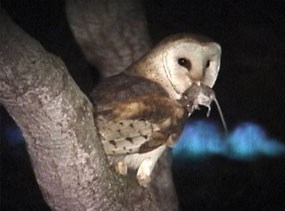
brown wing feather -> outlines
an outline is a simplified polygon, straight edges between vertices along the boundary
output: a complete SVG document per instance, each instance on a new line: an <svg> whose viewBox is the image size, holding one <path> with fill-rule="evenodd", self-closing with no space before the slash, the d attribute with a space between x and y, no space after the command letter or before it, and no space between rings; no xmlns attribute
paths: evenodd
<svg viewBox="0 0 285 211"><path fill-rule="evenodd" d="M177 118L181 118L183 114L183 108L175 101L167 97L156 94L150 94L143 96L137 97L124 101L126 102L118 103L114 104L111 113L111 118L120 120L125 119L140 119L147 120L159 124L163 127L167 127L167 124L163 126L167 118L171 122L175 121Z"/></svg>
<svg viewBox="0 0 285 211"><path fill-rule="evenodd" d="M168 95L164 89L158 84L149 80L136 76L129 75L122 73L105 79L95 87L92 91L90 95L91 100L93 104L99 106L99 107L116 103L123 102L129 99L155 93L164 96L168 97Z"/></svg>
<svg viewBox="0 0 285 211"><path fill-rule="evenodd" d="M113 120L115 119L119 120L126 119L142 119L157 123L163 121L168 118L174 119L182 116L183 110L179 103L174 100L171 100L163 88L158 84L147 79L140 77L125 74L124 72L115 76L106 79L93 90L90 97L96 109L97 114L101 114Z"/></svg>

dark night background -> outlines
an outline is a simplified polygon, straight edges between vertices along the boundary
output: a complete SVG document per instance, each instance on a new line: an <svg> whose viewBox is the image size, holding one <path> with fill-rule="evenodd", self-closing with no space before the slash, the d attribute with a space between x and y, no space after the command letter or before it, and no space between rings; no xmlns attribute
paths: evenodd
<svg viewBox="0 0 285 211"><path fill-rule="evenodd" d="M279 140L285 144L285 100L284 96L285 68L285 40L283 32L285 28L285 1L229 1L225 0L213 1L174 1L158 1L145 0L145 5L150 32L155 43L170 34L181 32L192 32L204 34L213 38L223 47L222 60L220 73L214 88L223 110L227 122L230 129L242 122L249 121L257 123L264 128L269 136ZM240 161L227 159L223 157L216 156L206 158L202 160L193 160L182 158L174 158L174 175L182 210L285 210L285 156L272 158L263 157L252 161ZM93 71L91 66L87 63L74 40L68 27L64 12L64 5L63 1L33 0L22 1L10 0L3 0L2 5L14 20L18 24L28 33L42 44L49 51L61 57L64 61L75 80L85 93L89 92L96 77L91 75ZM16 142L17 137L12 137L13 143L5 133L15 124L1 106L1 210L49 210L42 199L29 164L29 159L22 142ZM212 112L211 119L218 120L217 112Z"/></svg>

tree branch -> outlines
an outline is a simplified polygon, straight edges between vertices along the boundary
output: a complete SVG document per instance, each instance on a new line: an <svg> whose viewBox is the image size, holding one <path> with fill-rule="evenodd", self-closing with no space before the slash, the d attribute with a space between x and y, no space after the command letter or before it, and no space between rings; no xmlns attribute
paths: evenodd
<svg viewBox="0 0 285 211"><path fill-rule="evenodd" d="M106 77L116 74L126 69L131 64L138 59L148 51L150 46L150 40L143 8L140 0L107 0L94 0L90 1L82 0L66 0L66 8L67 18L70 26L76 39L89 62L97 67L102 74Z"/></svg>
<svg viewBox="0 0 285 211"><path fill-rule="evenodd" d="M0 74L0 90L1 102L12 116L20 127L27 143L27 147L38 182L48 204L56 209L63 210L69 207L78 210L92 206L85 203L86 196L90 195L93 200L99 202L104 196L97 196L98 189L106 190L108 186L103 178L109 176L103 167L107 166L94 128L92 113L92 106L87 99L80 91L67 72L65 67L59 58L47 53L40 45L11 22L7 17L1 16L1 38L0 43L1 47L0 56L1 71Z"/></svg>
<svg viewBox="0 0 285 211"><path fill-rule="evenodd" d="M108 166L103 149L97 135L92 113L93 107L85 95L81 92L68 73L64 64L59 58L47 52L41 45L13 23L3 10L0 11L0 100L20 128L27 143L27 147L38 184L48 205L54 210L136 210L177 210L177 202L174 189L169 171L169 162L161 162L162 169L157 169L159 178L154 179L155 182L150 189L145 189L136 184L135 178L120 177Z"/></svg>

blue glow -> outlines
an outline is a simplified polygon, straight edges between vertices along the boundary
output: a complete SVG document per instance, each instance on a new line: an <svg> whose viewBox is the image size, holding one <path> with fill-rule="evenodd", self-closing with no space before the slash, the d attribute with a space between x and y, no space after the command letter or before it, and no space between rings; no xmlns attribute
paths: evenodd
<svg viewBox="0 0 285 211"><path fill-rule="evenodd" d="M285 145L282 143L268 137L263 129L258 125L251 123L244 123L240 125L227 135L224 135L214 124L207 121L196 121L187 124L184 130L172 152L174 156L186 156L194 158L199 158L214 155L221 155L232 159L247 160L256 158L260 156L276 156L285 154Z"/></svg>

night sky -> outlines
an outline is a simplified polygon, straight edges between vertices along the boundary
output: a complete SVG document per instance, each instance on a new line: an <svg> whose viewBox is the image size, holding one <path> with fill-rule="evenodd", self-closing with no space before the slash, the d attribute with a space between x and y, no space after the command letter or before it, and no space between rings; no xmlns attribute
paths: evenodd
<svg viewBox="0 0 285 211"><path fill-rule="evenodd" d="M220 72L214 89L221 106L230 131L234 131L238 127L245 122L255 123L264 129L267 137L275 140L281 144L285 144L285 100L284 96L285 66L285 39L282 33L285 28L285 1L229 1L225 0L215 1L173 1L158 1L146 0L145 4L149 29L154 43L171 34L182 32L199 33L211 37L222 46L222 59ZM218 154L197 158L187 157L187 152L181 156L174 156L173 172L182 210L228 210L280 210L285 207L285 156L276 157L260 156L254 159L234 159ZM40 42L46 49L62 58L66 64L71 74L80 87L85 93L89 93L98 75L92 75L94 68L87 63L74 40L68 27L64 12L64 3L60 1L30 1L3 0L2 5L14 20L18 24L28 33ZM22 138L7 136L15 125L1 106L2 127L1 132L1 183L1 210L48 210L42 199L37 188L23 143L15 141ZM209 119L216 125L221 125L217 111L213 105L213 110ZM199 119L206 119L204 110L194 113L192 121Z"/></svg>

